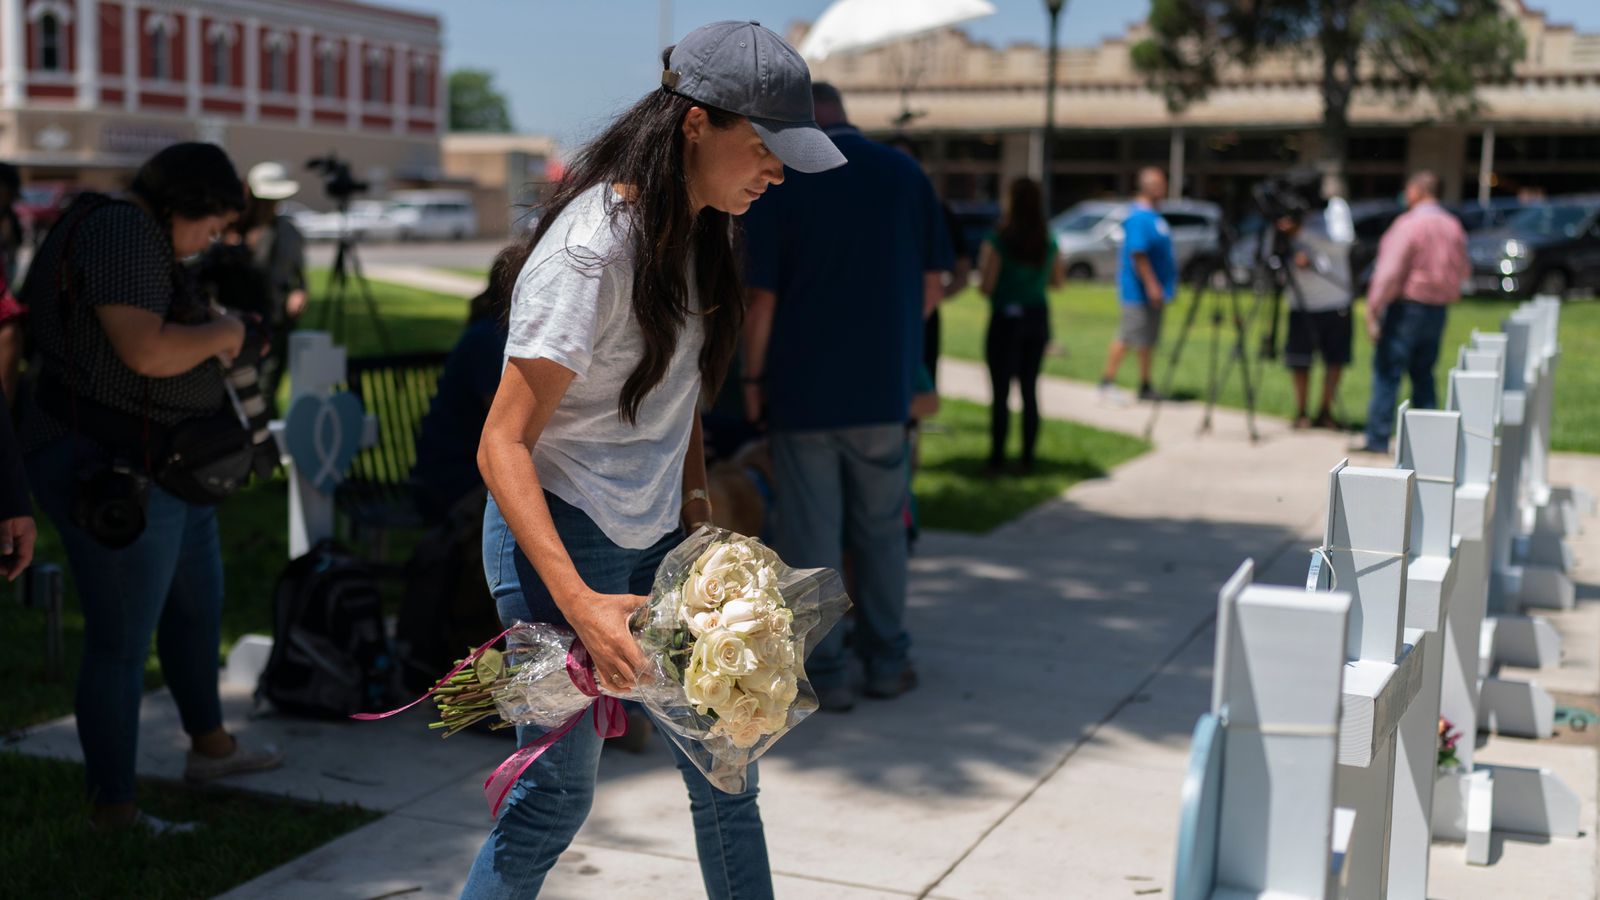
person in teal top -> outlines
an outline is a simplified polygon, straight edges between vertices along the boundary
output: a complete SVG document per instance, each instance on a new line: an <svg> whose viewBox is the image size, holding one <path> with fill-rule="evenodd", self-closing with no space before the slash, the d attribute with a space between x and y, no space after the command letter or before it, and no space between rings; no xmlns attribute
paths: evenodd
<svg viewBox="0 0 1600 900"><path fill-rule="evenodd" d="M1025 474L1033 471L1040 420L1036 387L1050 333L1048 289L1060 286L1065 279L1056 244L1046 224L1040 186L1032 179L1020 178L1011 183L1006 211L997 229L986 236L980 249L981 290L991 301L991 316L984 350L992 382L991 429L991 450L986 472L998 475L1003 469L1010 420L1008 402L1012 381L1019 384L1023 407L1020 471Z"/></svg>

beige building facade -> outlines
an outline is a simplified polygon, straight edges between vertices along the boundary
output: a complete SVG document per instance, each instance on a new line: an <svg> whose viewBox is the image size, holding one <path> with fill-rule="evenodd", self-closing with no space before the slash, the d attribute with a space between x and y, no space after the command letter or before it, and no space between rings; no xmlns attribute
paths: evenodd
<svg viewBox="0 0 1600 900"><path fill-rule="evenodd" d="M1142 22L1094 47L1063 49L1057 63L1055 152L1048 166L1057 209L1081 199L1127 195L1138 167L1155 163L1169 169L1174 190L1241 209L1255 181L1316 160L1321 111L1319 59L1314 52L1269 59L1252 70L1225 70L1221 85L1205 100L1176 115L1133 67L1129 49L1148 34ZM1556 23L1517 0L1501 0L1521 25L1528 51L1511 82L1480 88L1481 110L1467 121L1442 119L1426 96L1405 103L1385 94L1361 92L1352 105L1348 181L1353 198L1393 196L1410 168L1429 167L1441 174L1447 199L1476 198L1483 179L1490 195L1554 194L1600 190L1600 35ZM990 46L953 30L813 64L813 76L842 88L852 120L875 137L902 133L913 139L942 193L954 201L995 201L1012 177L1042 177L1047 53L1039 45Z"/></svg>
<svg viewBox="0 0 1600 900"><path fill-rule="evenodd" d="M531 224L548 185L560 175L554 139L545 136L520 134L452 133L445 136L442 145L442 166L445 176L452 181L470 185L473 203L478 215L478 234L483 237L501 237Z"/></svg>

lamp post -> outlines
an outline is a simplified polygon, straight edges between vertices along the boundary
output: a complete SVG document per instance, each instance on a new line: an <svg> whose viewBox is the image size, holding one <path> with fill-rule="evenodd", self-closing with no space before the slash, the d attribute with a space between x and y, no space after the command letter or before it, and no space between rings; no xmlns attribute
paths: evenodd
<svg viewBox="0 0 1600 900"><path fill-rule="evenodd" d="M1044 211L1047 218L1052 214L1052 182L1056 80L1058 49L1058 23L1060 14L1065 5L1065 0L1045 0L1049 16L1049 41L1046 88L1046 113L1042 144L1043 168L1041 188Z"/></svg>

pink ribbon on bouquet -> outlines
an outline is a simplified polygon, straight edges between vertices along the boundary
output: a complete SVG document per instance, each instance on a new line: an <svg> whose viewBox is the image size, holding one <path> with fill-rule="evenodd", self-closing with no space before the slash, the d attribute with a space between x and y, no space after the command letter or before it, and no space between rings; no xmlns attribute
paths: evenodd
<svg viewBox="0 0 1600 900"><path fill-rule="evenodd" d="M601 739L623 736L627 730L626 716L620 700L600 692L594 680L587 652L581 641L575 637L566 657L566 670L574 685L586 696L595 698L595 702L569 717L565 722L506 759L486 780L484 790L492 816L498 815L504 799L523 772L547 750L571 731L591 708L595 709L594 728Z"/></svg>
<svg viewBox="0 0 1600 900"><path fill-rule="evenodd" d="M594 703L573 715L560 725L506 759L487 779L483 788L493 817L498 814L505 797L523 772L547 750L571 731L591 708L595 708L594 727L601 739L623 736L627 729L626 715L620 700L600 692L595 682L588 654L580 639L575 636L564 661L569 678L582 694L595 699ZM512 630L508 628L474 650L421 696L402 707L381 713L354 713L350 718L366 721L383 719L404 712L427 699Z"/></svg>

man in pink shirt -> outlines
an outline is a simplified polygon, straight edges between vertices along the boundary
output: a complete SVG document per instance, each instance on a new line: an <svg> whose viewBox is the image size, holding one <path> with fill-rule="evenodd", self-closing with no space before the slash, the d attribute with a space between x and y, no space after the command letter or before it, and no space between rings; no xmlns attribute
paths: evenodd
<svg viewBox="0 0 1600 900"><path fill-rule="evenodd" d="M1395 406L1402 375L1410 378L1413 408L1436 408L1437 396L1433 370L1438 357L1449 304L1459 300L1461 284L1470 274L1464 230L1457 219L1437 204L1438 176L1424 169L1409 177L1404 194L1409 210L1397 218L1383 236L1367 296L1366 327L1376 345L1373 368L1373 383L1365 434L1355 449L1386 454L1394 425Z"/></svg>

